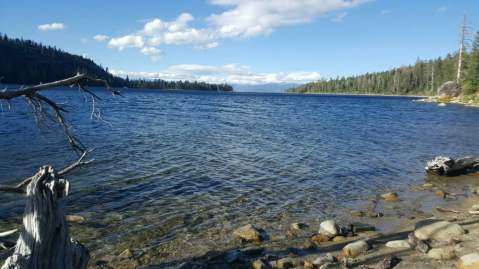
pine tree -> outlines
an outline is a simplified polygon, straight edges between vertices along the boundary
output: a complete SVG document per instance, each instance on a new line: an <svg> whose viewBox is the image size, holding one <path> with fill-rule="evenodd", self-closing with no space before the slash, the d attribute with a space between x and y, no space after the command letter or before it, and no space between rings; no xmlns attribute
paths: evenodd
<svg viewBox="0 0 479 269"><path fill-rule="evenodd" d="M473 43L472 50L468 57L467 62L467 67L464 82L464 88L466 94L471 94L479 91L479 30L475 36L474 42Z"/></svg>

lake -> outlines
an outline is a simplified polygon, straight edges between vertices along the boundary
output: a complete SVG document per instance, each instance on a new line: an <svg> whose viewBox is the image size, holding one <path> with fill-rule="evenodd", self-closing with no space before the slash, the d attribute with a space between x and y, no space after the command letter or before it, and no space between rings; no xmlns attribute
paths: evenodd
<svg viewBox="0 0 479 269"><path fill-rule="evenodd" d="M47 94L66 106L75 133L86 146L96 149L92 155L96 161L68 177L71 183L71 194L67 199L68 213L86 216L86 224L73 226L73 236L80 239L98 256L128 247L158 253L166 259L198 254L213 249L220 249L231 245L231 231L243 224L252 223L265 228L272 234L295 221L313 221L330 217L348 219L348 210L363 206L370 197L389 191L412 196L410 187L424 181L424 163L437 155L463 156L477 154L479 147L479 109L450 105L442 108L434 104L418 103L407 97L338 96L285 94L184 92L143 90L124 90L124 97L114 97L96 88L102 100L99 104L106 123L90 120L90 103L74 90L52 91ZM59 169L76 158L57 126L44 124L38 129L31 111L17 99L9 110L4 102L0 116L0 183L11 183L35 173L39 166L50 163ZM20 222L24 203L14 195L1 195L0 200L0 220L4 227Z"/></svg>

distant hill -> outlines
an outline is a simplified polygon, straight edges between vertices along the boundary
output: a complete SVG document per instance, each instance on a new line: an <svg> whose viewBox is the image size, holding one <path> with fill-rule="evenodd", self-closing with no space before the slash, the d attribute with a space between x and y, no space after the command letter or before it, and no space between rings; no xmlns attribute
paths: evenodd
<svg viewBox="0 0 479 269"><path fill-rule="evenodd" d="M251 85L243 84L233 84L233 89L234 87L235 91L242 92L249 92L268 93L282 93L286 92L286 90L290 88L299 86L299 84L291 83L268 83L266 84Z"/></svg>
<svg viewBox="0 0 479 269"><path fill-rule="evenodd" d="M209 91L231 91L234 89L230 85L224 84L211 84L200 82L153 80L133 80L117 77L109 73L107 68L104 68L98 65L90 59L68 53L54 47L46 46L30 40L16 39L10 38L5 35L0 35L0 76L2 83L23 84L35 84L48 82L66 78L76 74L77 72L86 73L90 76L107 80L112 86L119 87L139 88L162 89L206 90Z"/></svg>
<svg viewBox="0 0 479 269"><path fill-rule="evenodd" d="M396 68L387 71L371 73L367 73L362 75L347 77L340 77L328 80L322 80L305 84L297 87L290 88L288 92L311 93L340 93L363 94L378 94L401 95L433 95L438 87L447 81L455 80L457 70L458 54L448 54L445 58L441 58L425 61L419 60L413 65Z"/></svg>

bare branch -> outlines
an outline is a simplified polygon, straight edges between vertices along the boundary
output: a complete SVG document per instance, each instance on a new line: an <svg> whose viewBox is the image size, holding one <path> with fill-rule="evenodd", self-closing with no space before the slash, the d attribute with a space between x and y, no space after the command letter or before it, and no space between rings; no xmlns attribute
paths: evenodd
<svg viewBox="0 0 479 269"><path fill-rule="evenodd" d="M94 161L94 159L86 160L88 161L83 161L87 154L93 151L95 149L90 149L92 150L87 150L83 152L83 153L78 160L62 169L58 173L59 176L63 176L69 173L75 169L81 166L86 165Z"/></svg>
<svg viewBox="0 0 479 269"><path fill-rule="evenodd" d="M86 148L73 134L63 114L68 112L67 110L50 99L39 93L40 91L61 86L70 86L77 85L83 94L87 94L91 96L92 102L92 111L90 116L103 121L101 114L96 105L96 100L101 100L98 96L87 88L83 83L87 83L89 81L104 84L105 88L110 91L113 95L121 95L120 92L110 87L110 86L106 80L92 78L85 74L77 74L75 76L65 79L29 87L23 87L17 90L11 91L4 90L0 92L0 100L8 101L17 97L25 97L33 110L36 121L39 125L44 117L54 122L58 123L61 127L70 144L74 151L80 155L84 153Z"/></svg>
<svg viewBox="0 0 479 269"><path fill-rule="evenodd" d="M48 83L41 84L34 86L22 88L18 90L12 91L0 91L0 99L4 99L7 100L22 96L32 95L42 90L49 89L62 86L68 86L76 84L82 81L90 81L99 83L103 83L108 90L112 92L113 95L121 95L120 92L110 87L110 86L106 80L98 79L89 77L87 74L77 74L75 76L61 80L56 81Z"/></svg>
<svg viewBox="0 0 479 269"><path fill-rule="evenodd" d="M85 150L77 160L69 165L68 165L59 171L58 174L60 176L64 176L70 173L74 170L82 166L92 163L95 159L92 159L85 161L84 160L87 155L88 154L94 150L95 149L91 149L89 150ZM33 176L23 180L19 183L15 185L0 185L0 192L2 192L24 194L26 193L26 186L32 181L34 177ZM2 237L2 233L0 233L0 238Z"/></svg>
<svg viewBox="0 0 479 269"><path fill-rule="evenodd" d="M12 229L14 230L10 230L5 232L1 232L0 234L0 238L7 237L18 232L18 229Z"/></svg>

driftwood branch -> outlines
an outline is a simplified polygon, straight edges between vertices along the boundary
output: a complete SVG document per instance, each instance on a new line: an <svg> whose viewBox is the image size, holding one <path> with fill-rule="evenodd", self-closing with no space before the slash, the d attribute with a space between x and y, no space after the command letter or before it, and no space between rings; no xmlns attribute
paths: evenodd
<svg viewBox="0 0 479 269"><path fill-rule="evenodd" d="M87 155L88 154L94 150L92 149L90 150L85 150L79 158L74 162L68 165L62 169L57 173L60 176L64 176L70 173L76 169L82 166L89 164L94 161L94 159L86 160L87 161L84 160ZM0 192L14 193L25 194L26 192L26 188L34 178L34 176L33 176L23 180L17 184L15 185L0 185ZM1 235L0 233L0 237L2 237Z"/></svg>
<svg viewBox="0 0 479 269"><path fill-rule="evenodd" d="M98 79L90 77L86 74L78 74L72 77L48 83L41 84L34 86L26 87L22 87L16 90L7 91L7 90L0 91L0 100L8 101L15 98L24 97L30 105L38 122L45 118L57 123L60 125L72 148L80 155L86 151L86 147L75 136L71 131L68 123L63 114L68 112L65 108L59 105L54 101L39 93L45 90L63 86L77 86L84 95L89 95L92 100L92 109L91 118L95 117L98 119L103 120L100 112L96 107L96 100L100 98L85 86L88 82L101 83L114 95L121 95L119 91L112 88L106 80Z"/></svg>
<svg viewBox="0 0 479 269"><path fill-rule="evenodd" d="M0 254L0 259L8 258L0 269L22 269L26 268L47 269L86 269L89 258L88 250L78 242L70 239L65 215L61 198L67 196L69 191L69 182L61 178L79 167L91 163L94 159L84 160L90 151L74 136L64 115L68 111L63 107L40 93L45 90L62 86L77 86L84 96L90 96L92 101L92 111L91 116L101 119L101 115L94 102L100 98L85 86L89 82L102 83L114 95L120 95L120 92L111 88L106 80L92 78L85 74L78 74L70 78L29 87L22 87L16 90L6 90L0 91L0 109L2 101L6 101L10 110L9 100L20 97L24 97L32 109L37 120L47 118L60 125L72 148L79 154L79 159L57 172L50 166L44 166L33 176L25 179L15 185L0 185L0 192L25 194L27 198L23 220L23 228L16 243L8 241L7 237L17 233L17 229L0 233L0 247L8 251Z"/></svg>
<svg viewBox="0 0 479 269"><path fill-rule="evenodd" d="M439 156L434 159L427 162L425 169L428 174L432 174L440 176L452 176L469 173L470 172L475 171L479 169L479 158L467 157L455 159L448 157Z"/></svg>
<svg viewBox="0 0 479 269"><path fill-rule="evenodd" d="M69 183L67 180L60 178L59 174L50 166L43 166L31 180L26 189L26 194L27 198L23 220L23 228L17 241L13 253L7 259L1 268L4 269L23 269L27 268L48 269L83 269L87 267L89 256L88 250L78 242L73 240L69 237L69 233L62 202L62 198L66 197L69 192Z"/></svg>
<svg viewBox="0 0 479 269"><path fill-rule="evenodd" d="M115 95L120 95L120 92L110 87L109 83L106 80L98 79L90 77L86 74L77 74L75 76L61 80L56 81L48 83L45 83L34 86L27 87L23 87L17 90L11 91L0 91L0 99L4 99L7 100L22 96L32 95L40 91L57 87L74 85L79 83L83 81L90 81L103 84L109 90Z"/></svg>

